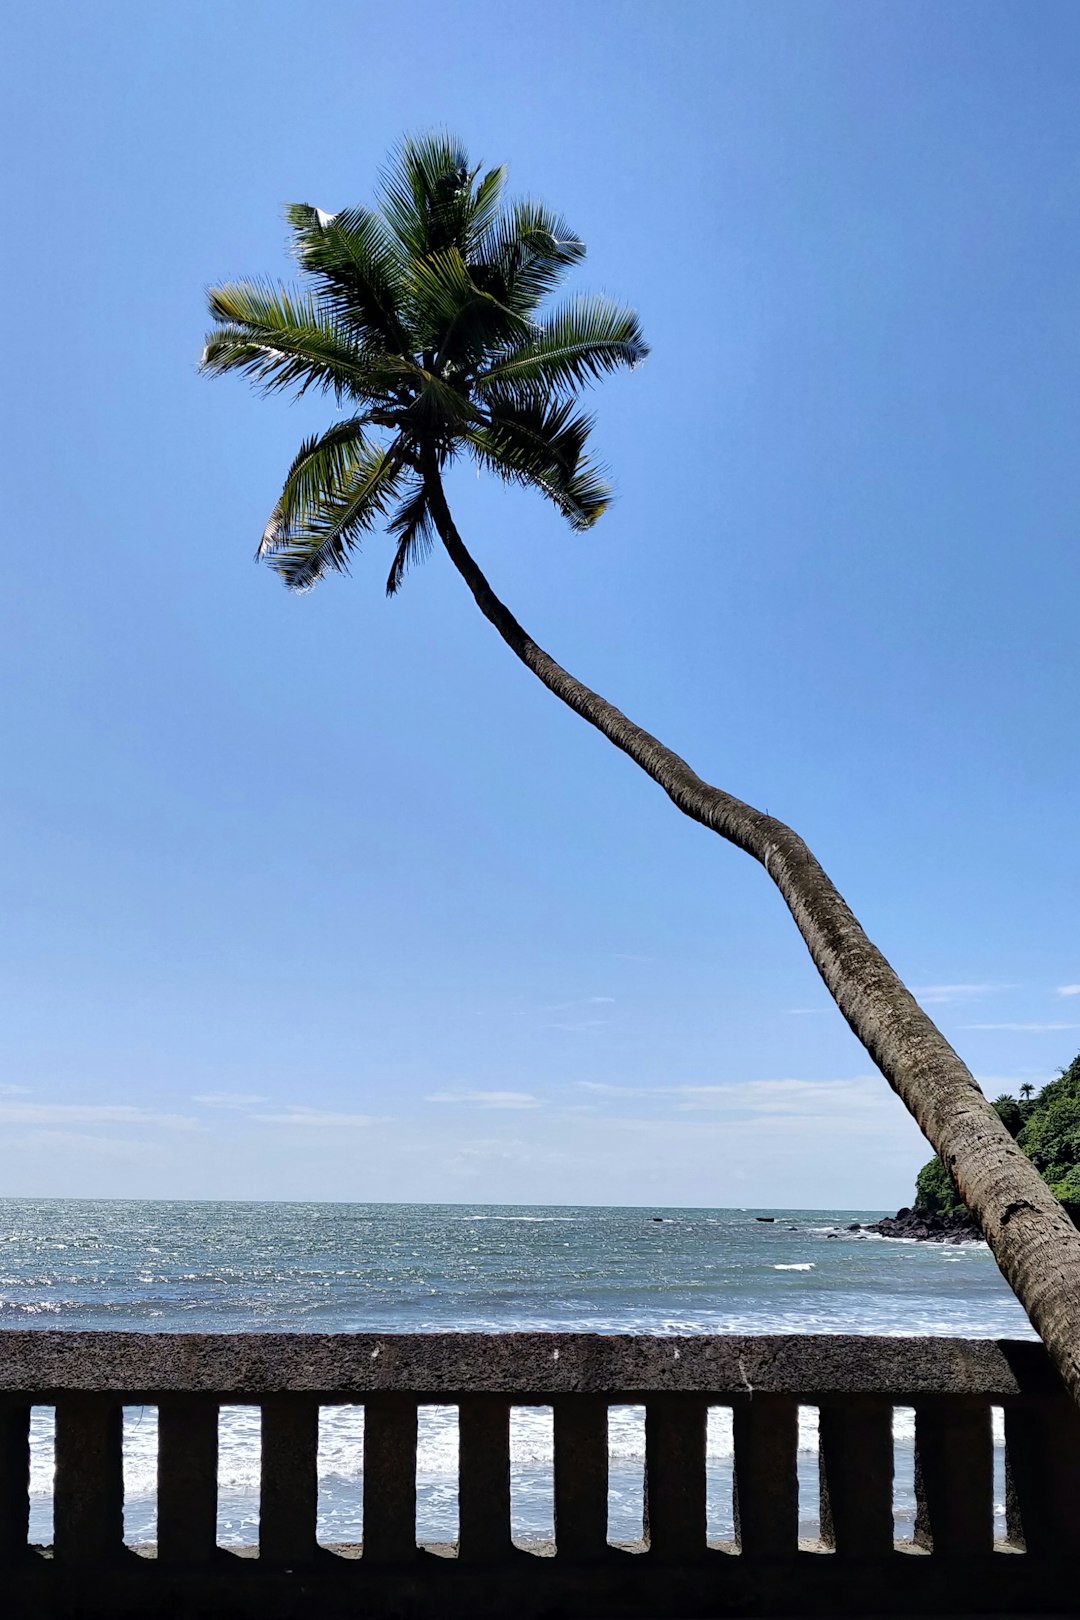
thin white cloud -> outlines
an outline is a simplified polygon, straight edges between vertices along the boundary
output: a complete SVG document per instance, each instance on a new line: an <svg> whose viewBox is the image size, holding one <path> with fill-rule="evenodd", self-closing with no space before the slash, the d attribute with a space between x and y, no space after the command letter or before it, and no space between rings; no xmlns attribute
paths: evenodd
<svg viewBox="0 0 1080 1620"><path fill-rule="evenodd" d="M1080 1028L1080 1024L1063 1022L999 1022L997 1023L977 1023L964 1025L963 1028L969 1030L1027 1032L1035 1033L1074 1030Z"/></svg>
<svg viewBox="0 0 1080 1620"><path fill-rule="evenodd" d="M738 1081L725 1084L680 1085L664 1087L632 1087L599 1082L577 1082L580 1088L594 1095L653 1102L668 1101L677 1113L706 1111L737 1116L770 1116L843 1118L854 1111L889 1102L891 1094L886 1082L875 1075L819 1081L792 1079Z"/></svg>
<svg viewBox="0 0 1080 1620"><path fill-rule="evenodd" d="M22 1085L7 1083L2 1083L0 1086L0 1095L10 1096L13 1095L25 1095L30 1093L31 1088Z"/></svg>
<svg viewBox="0 0 1080 1620"><path fill-rule="evenodd" d="M616 998L609 995L593 995L585 997L581 997L555 1004L548 1005L541 1010L548 1012L567 1012L579 1008L603 1005L615 1005Z"/></svg>
<svg viewBox="0 0 1080 1620"><path fill-rule="evenodd" d="M541 1106L540 1100L531 1093L506 1090L473 1090L460 1092L441 1092L428 1095L424 1101L440 1104L456 1104L484 1108L517 1110L537 1108Z"/></svg>
<svg viewBox="0 0 1080 1620"><path fill-rule="evenodd" d="M1070 997L1073 996L1080 996L1080 984L1069 984L1058 987L1057 993L1062 996Z"/></svg>
<svg viewBox="0 0 1080 1620"><path fill-rule="evenodd" d="M997 983L957 983L955 984L935 984L912 987L912 994L919 1000L929 1004L940 1004L980 997L1015 987L1010 985Z"/></svg>
<svg viewBox="0 0 1080 1620"><path fill-rule="evenodd" d="M880 1077L870 1074L845 1081L754 1082L730 1091L730 1101L766 1106L715 1107L717 1092L695 1090L667 1101L616 1096L569 1087L561 1094L595 1106L595 1112L570 1112L539 1092L543 1106L522 1112L431 1106L406 1118L375 1117L368 1130L335 1125L330 1110L279 1103L263 1111L284 1116L283 1123L256 1124L247 1116L212 1115L209 1123L245 1122L245 1152L237 1153L232 1131L203 1130L198 1134L88 1126L59 1130L0 1128L0 1137L9 1145L5 1190L12 1196L353 1199L433 1203L600 1204L821 1207L831 1205L890 1211L911 1200L915 1172L931 1155L917 1128ZM357 1146L377 1144L378 1151L357 1154Z"/></svg>
<svg viewBox="0 0 1080 1620"><path fill-rule="evenodd" d="M0 1124L46 1128L79 1125L114 1125L182 1131L201 1130L198 1120L174 1113L158 1113L130 1105L88 1104L59 1104L0 1103Z"/></svg>
<svg viewBox="0 0 1080 1620"><path fill-rule="evenodd" d="M267 1097L261 1094L237 1093L222 1091L195 1094L191 1100L207 1108L244 1111L267 1102Z"/></svg>
<svg viewBox="0 0 1080 1620"><path fill-rule="evenodd" d="M291 1106L275 1112L250 1114L250 1118L259 1123L304 1128L365 1128L375 1123L373 1116L354 1113L326 1111L300 1106Z"/></svg>
<svg viewBox="0 0 1080 1620"><path fill-rule="evenodd" d="M28 1129L22 1136L8 1139L32 1162L35 1156L44 1154L53 1165L58 1155L69 1154L84 1170L91 1165L98 1172L104 1164L119 1170L145 1169L168 1161L170 1150L164 1139L148 1140L144 1137L112 1137L91 1132L49 1128Z"/></svg>

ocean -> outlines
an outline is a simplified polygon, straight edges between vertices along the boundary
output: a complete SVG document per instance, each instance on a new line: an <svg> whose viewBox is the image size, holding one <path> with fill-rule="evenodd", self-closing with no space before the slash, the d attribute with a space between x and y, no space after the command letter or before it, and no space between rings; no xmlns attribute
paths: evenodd
<svg viewBox="0 0 1080 1620"><path fill-rule="evenodd" d="M931 1245L884 1239L848 1228L879 1218L883 1211L800 1211L28 1200L0 1200L0 1328L172 1331L450 1331L572 1330L602 1333L838 1333L1034 1337L1030 1326L983 1244ZM327 1544L360 1540L362 1505L362 1407L323 1410L319 1451L319 1539ZM234 1546L257 1541L259 1425L255 1407L224 1408L220 1423L219 1541ZM442 1406L421 1409L416 1530L421 1541L452 1541L456 1530L457 1410ZM522 1542L551 1536L551 1411L523 1408L513 1411L511 1441L513 1531ZM643 1412L620 1406L610 1416L609 1536L617 1542L640 1536L644 1445ZM155 1539L156 1411L148 1407L125 1408L125 1537L131 1544ZM709 1414L709 1535L723 1541L732 1535L731 1417L720 1407ZM31 1541L51 1541L53 1413L36 1407L32 1425ZM913 1413L899 1409L895 1423L897 1535L911 1534ZM800 1414L800 1511L806 1536L816 1529L816 1412ZM1003 1515L1004 1482L998 1413L996 1512Z"/></svg>

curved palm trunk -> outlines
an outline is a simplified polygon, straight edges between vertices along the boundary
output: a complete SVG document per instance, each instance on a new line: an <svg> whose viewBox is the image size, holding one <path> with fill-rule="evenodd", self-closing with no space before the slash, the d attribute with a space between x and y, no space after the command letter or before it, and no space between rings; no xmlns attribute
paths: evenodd
<svg viewBox="0 0 1080 1620"><path fill-rule="evenodd" d="M438 475L427 472L430 511L447 553L469 587L479 607L515 654L552 692L648 773L684 813L760 861L779 889L829 991L853 1031L947 1165L1004 1273L1076 1400L1080 1403L1080 1234L986 1100L971 1073L872 942L805 843L786 825L701 780L685 761L572 676L531 639L493 591L455 528Z"/></svg>

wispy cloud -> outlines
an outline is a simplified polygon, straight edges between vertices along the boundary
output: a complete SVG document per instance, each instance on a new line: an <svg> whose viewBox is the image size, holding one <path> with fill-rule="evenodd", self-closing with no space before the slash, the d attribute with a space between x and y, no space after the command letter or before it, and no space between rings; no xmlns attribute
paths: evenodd
<svg viewBox="0 0 1080 1620"><path fill-rule="evenodd" d="M996 983L957 983L955 984L933 984L912 987L912 994L919 1000L929 1004L941 1004L975 998L1014 988L1012 985Z"/></svg>
<svg viewBox="0 0 1080 1620"><path fill-rule="evenodd" d="M30 1093L30 1088L26 1086L22 1085L7 1083L0 1083L0 1095L25 1095Z"/></svg>
<svg viewBox="0 0 1080 1620"><path fill-rule="evenodd" d="M197 1094L191 1099L196 1103L208 1108L244 1111L267 1102L267 1097L261 1094L239 1093L217 1091Z"/></svg>
<svg viewBox="0 0 1080 1620"><path fill-rule="evenodd" d="M1065 1031L1080 1028L1080 1024L1063 1022L999 1022L995 1023L975 1023L962 1026L966 1030L1026 1032L1035 1033Z"/></svg>
<svg viewBox="0 0 1080 1620"><path fill-rule="evenodd" d="M548 1012L566 1012L581 1008L605 1005L614 1005L616 998L610 995L592 995L576 998L559 1003L546 1006L542 1010Z"/></svg>
<svg viewBox="0 0 1080 1620"><path fill-rule="evenodd" d="M1069 984L1058 987L1057 994L1068 997L1075 996L1080 996L1080 984Z"/></svg>
<svg viewBox="0 0 1080 1620"><path fill-rule="evenodd" d="M365 1128L375 1123L373 1116L355 1113L326 1111L302 1106L288 1106L279 1111L251 1114L250 1118L258 1123L303 1128Z"/></svg>
<svg viewBox="0 0 1080 1620"><path fill-rule="evenodd" d="M541 1107L540 1099L530 1093L506 1090L472 1090L457 1092L441 1092L428 1095L424 1101L439 1104L454 1104L492 1109L522 1110Z"/></svg>
<svg viewBox="0 0 1080 1620"><path fill-rule="evenodd" d="M21 1136L9 1138L31 1162L45 1154L48 1165L55 1166L58 1155L66 1154L83 1169L90 1167L97 1173L104 1164L118 1170L145 1171L148 1165L159 1166L170 1162L171 1148L162 1137L149 1139L144 1136L110 1136L91 1131L80 1131L51 1127L28 1128Z"/></svg>
<svg viewBox="0 0 1080 1620"><path fill-rule="evenodd" d="M60 1104L0 1103L0 1124L43 1128L85 1125L109 1125L184 1131L202 1129L196 1119L173 1113L158 1113L131 1105L87 1104Z"/></svg>
<svg viewBox="0 0 1080 1620"><path fill-rule="evenodd" d="M875 1076L868 1075L839 1080L766 1079L714 1084L637 1087L586 1081L578 1082L579 1088L599 1097L671 1102L676 1112L718 1112L736 1115L813 1117L823 1115L842 1115L855 1107L889 1100L890 1092L886 1082Z"/></svg>

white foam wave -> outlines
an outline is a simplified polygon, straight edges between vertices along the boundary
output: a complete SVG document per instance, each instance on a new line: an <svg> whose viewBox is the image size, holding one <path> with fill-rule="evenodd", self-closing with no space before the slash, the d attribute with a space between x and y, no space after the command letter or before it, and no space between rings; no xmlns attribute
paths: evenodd
<svg viewBox="0 0 1080 1620"><path fill-rule="evenodd" d="M261 1440L258 1408L252 1407L222 1408L219 1430L219 1489L229 1494L258 1493ZM363 1409L359 1405L322 1408L319 1434L318 1469L320 1483L360 1481L363 1473ZM124 1439L124 1496L150 1498L156 1493L158 1433L156 1408L125 1408ZM433 1480L456 1477L459 1457L458 1410L452 1406L425 1406L419 1412L417 1467L418 1478ZM509 1437L512 1468L549 1467L553 1462L552 1412L550 1407L514 1407ZM51 1496L54 1461L54 1409L34 1408L31 1426L31 1496L38 1501ZM644 1406L609 1407L609 1456L613 1462L644 1463L645 1451ZM730 1458L734 1455L732 1409L719 1404L708 1409L708 1456L713 1459ZM817 1415L814 1407L799 1408L799 1450L812 1452L817 1446ZM909 1408L894 1408L893 1435L898 1442L914 1440L914 1411ZM1004 1438L1001 1414L994 1409L994 1440L1000 1446Z"/></svg>
<svg viewBox="0 0 1080 1620"><path fill-rule="evenodd" d="M801 1262L799 1263L783 1263L775 1264L772 1269L779 1271L806 1272L815 1269L815 1263L809 1262Z"/></svg>

